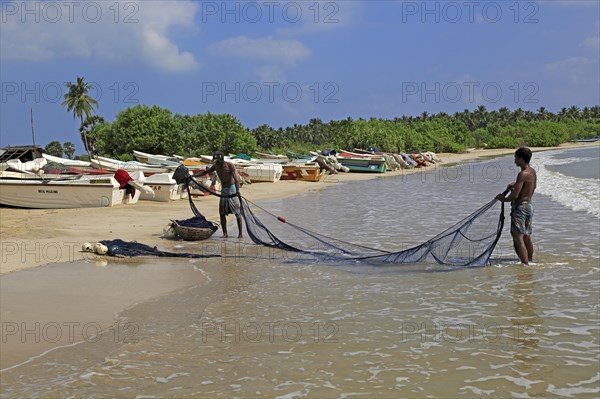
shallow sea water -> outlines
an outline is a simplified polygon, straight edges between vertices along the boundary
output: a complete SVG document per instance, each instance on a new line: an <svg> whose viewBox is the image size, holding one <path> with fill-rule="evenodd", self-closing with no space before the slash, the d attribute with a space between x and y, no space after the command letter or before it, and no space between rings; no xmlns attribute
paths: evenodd
<svg viewBox="0 0 600 399"><path fill-rule="evenodd" d="M486 267L442 271L433 265L373 266L362 264L329 264L295 260L291 255L233 241L214 247L227 258L220 260L162 261L158 264L187 264L204 275L208 281L139 304L121 312L117 320L136 326L135 332L108 330L100 340L58 349L26 364L1 372L2 397L282 397L500 397L599 397L600 374L598 363L600 352L600 228L598 211L600 180L567 164L581 162L600 169L599 149L536 153L532 162L539 174L534 223L535 265L522 268L512 250L508 225L495 254L505 260ZM518 171L509 157L403 176L344 184L296 198L265 201L260 205L314 230L347 240L391 250L422 242L476 210L512 181ZM563 194L583 190L578 198ZM195 244L182 243L183 250ZM109 267L126 267L116 262Z"/></svg>

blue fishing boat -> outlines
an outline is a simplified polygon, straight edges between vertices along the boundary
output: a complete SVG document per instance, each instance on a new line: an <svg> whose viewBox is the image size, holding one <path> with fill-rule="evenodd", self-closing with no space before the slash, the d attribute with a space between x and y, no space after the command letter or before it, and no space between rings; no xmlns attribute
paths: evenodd
<svg viewBox="0 0 600 399"><path fill-rule="evenodd" d="M352 172L365 172L384 173L386 170L386 164L385 159L363 158L344 157L338 156L337 158L339 163L344 166L348 168Z"/></svg>
<svg viewBox="0 0 600 399"><path fill-rule="evenodd" d="M594 138L582 139L578 139L572 141L574 142L584 143L591 142L595 142L600 140L600 135L599 135Z"/></svg>

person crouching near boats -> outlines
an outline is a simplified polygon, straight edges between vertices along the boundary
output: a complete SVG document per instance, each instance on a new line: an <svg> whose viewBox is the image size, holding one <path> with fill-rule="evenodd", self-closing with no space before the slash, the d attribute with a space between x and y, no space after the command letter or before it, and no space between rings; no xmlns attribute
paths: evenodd
<svg viewBox="0 0 600 399"><path fill-rule="evenodd" d="M219 208L220 220L224 238L228 237L226 216L233 213L236 217L239 233L237 238L243 238L242 227L242 220L240 212L240 186L239 179L235 167L232 163L224 161L224 153L220 151L216 151L213 155L213 165L193 177L200 177L211 173L216 172L221 182L222 187L221 192L222 197L220 199Z"/></svg>
<svg viewBox="0 0 600 399"><path fill-rule="evenodd" d="M514 163L521 169L517 177L516 182L510 183L507 187L511 192L506 198L502 193L497 195L496 199L503 202L511 202L511 234L513 238L514 246L522 264L527 265L532 261L533 255L533 245L531 237L532 232L533 206L531 200L536 188L537 180L536 171L529 165L532 155L531 149L522 147L516 150L514 158Z"/></svg>

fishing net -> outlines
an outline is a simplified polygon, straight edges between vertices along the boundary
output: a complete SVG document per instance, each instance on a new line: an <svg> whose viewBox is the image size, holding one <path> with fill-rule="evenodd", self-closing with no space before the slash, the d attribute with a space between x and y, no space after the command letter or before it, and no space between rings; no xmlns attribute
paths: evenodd
<svg viewBox="0 0 600 399"><path fill-rule="evenodd" d="M154 256L165 257L199 258L221 257L220 255L208 254L182 253L168 252L159 250L155 247L135 242L129 242L118 239L113 240L104 240L99 242L108 247L108 251L107 255L111 256L120 257Z"/></svg>
<svg viewBox="0 0 600 399"><path fill-rule="evenodd" d="M501 234L504 223L504 211L502 203L496 200L492 200L470 215L422 244L399 251L389 251L348 242L312 231L273 214L243 198L243 214L248 234L254 243L289 251L299 252L321 259L362 261L372 263L408 264L425 262L456 266L482 266L488 264Z"/></svg>
<svg viewBox="0 0 600 399"><path fill-rule="evenodd" d="M307 255L315 259L330 260L346 260L372 263L411 264L423 262L455 266L482 266L490 263L490 259L501 235L504 224L504 203L493 199L471 214L424 243L399 251L390 251L349 242L313 231L276 215L240 196L241 204L241 211L249 238L256 244ZM189 172L181 170L175 173L174 179L189 186L193 185L205 192L210 192L207 188L190 177ZM190 203L194 214L201 214L193 202L190 195ZM210 193L222 197L219 193Z"/></svg>

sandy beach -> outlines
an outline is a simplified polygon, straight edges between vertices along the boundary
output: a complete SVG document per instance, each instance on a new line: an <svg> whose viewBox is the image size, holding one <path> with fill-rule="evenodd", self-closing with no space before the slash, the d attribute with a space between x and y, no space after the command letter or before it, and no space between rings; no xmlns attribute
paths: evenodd
<svg viewBox="0 0 600 399"><path fill-rule="evenodd" d="M141 201L134 205L107 208L63 209L24 209L0 207L0 233L2 237L0 245L0 275L45 264L71 262L88 258L89 254L81 252L82 243L111 239L121 239L127 241L136 241L166 250L173 250L176 241L161 238L164 229L169 223L170 219L186 219L192 216L187 199L168 203ZM274 183L257 183L242 187L242 195L252 201L257 201L268 198L283 198L321 189L331 185L356 180L382 178L423 171L431 168L403 170L378 174L343 173L327 176L319 183L309 182L281 181ZM444 166L471 161L483 157L494 157L512 154L515 149L499 149L495 150L475 150L460 154L438 154L443 161L440 166ZM201 212L210 220L218 221L218 197L211 196L194 199ZM597 143L568 143L556 148L570 148L599 145ZM555 149L545 147L532 148L533 152ZM227 222L235 231L235 221L231 216ZM221 239L221 231L217 231L211 240Z"/></svg>

